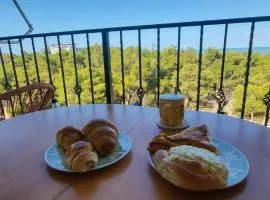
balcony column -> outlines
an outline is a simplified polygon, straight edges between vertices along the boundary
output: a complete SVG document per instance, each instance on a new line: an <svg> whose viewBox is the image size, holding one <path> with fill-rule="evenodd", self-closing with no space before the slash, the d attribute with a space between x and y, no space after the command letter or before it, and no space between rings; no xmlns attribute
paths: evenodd
<svg viewBox="0 0 270 200"><path fill-rule="evenodd" d="M110 33L106 31L102 31L102 38L103 54L104 66L105 84L106 94L107 104L111 104L112 102L112 85L111 68L110 51L109 34Z"/></svg>

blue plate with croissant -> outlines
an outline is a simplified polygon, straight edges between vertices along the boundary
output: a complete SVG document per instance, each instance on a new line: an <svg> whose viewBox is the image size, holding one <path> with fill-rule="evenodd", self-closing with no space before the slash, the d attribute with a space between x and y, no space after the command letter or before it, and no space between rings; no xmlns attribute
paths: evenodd
<svg viewBox="0 0 270 200"><path fill-rule="evenodd" d="M103 168L113 164L122 159L131 150L132 142L129 136L125 133L121 133L113 123L104 119L93 119L80 130L70 126L65 127L59 130L56 134L56 143L50 146L45 153L45 160L48 166L56 170L66 172L84 172L91 171Z"/></svg>
<svg viewBox="0 0 270 200"><path fill-rule="evenodd" d="M118 144L116 147L115 151L111 154L107 156L103 157L99 156L95 166L89 168L87 171L91 171L103 168L111 165L117 162L127 155L129 151L130 151L132 146L132 142L130 138L127 134L123 133L119 133ZM48 148L45 154L45 160L47 164L47 165L56 170L66 172L86 172L84 171L75 171L70 169L66 155L64 149L60 147L55 143Z"/></svg>

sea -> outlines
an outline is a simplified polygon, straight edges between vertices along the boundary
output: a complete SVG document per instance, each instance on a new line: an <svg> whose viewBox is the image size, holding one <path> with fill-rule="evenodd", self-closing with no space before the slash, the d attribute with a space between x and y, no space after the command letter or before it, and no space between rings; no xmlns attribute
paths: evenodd
<svg viewBox="0 0 270 200"><path fill-rule="evenodd" d="M252 50L253 54L255 52L257 52L261 54L265 54L270 53L270 47L253 47ZM248 47L243 47L239 48L226 48L226 52L232 52L243 53L247 53L248 51ZM203 53L205 53L207 49L203 49ZM199 49L196 49L196 52L199 53ZM224 50L222 49L218 49L222 52ZM215 48L214 46L213 48Z"/></svg>
<svg viewBox="0 0 270 200"><path fill-rule="evenodd" d="M253 47L252 50L252 52L257 52L263 54L265 54L270 53L270 47ZM248 52L248 47L244 48L227 48L226 51L229 52L237 52L241 53Z"/></svg>

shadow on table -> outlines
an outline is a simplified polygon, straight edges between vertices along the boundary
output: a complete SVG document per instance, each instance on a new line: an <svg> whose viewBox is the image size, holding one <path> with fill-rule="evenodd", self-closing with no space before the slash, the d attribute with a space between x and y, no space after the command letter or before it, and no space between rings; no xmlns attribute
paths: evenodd
<svg viewBox="0 0 270 200"><path fill-rule="evenodd" d="M54 179L62 183L67 183L70 187L68 192L75 193L77 193L72 195L90 198L92 194L98 193L97 192L97 190L101 189L102 185L106 184L111 181L113 182L117 182L117 177L122 174L129 165L130 165L132 157L132 152L129 152L129 154L123 158L123 159L116 163L110 166L95 171L91 171L86 173L70 173L60 172L47 167L47 170L50 176Z"/></svg>
<svg viewBox="0 0 270 200"><path fill-rule="evenodd" d="M232 199L236 198L244 192L246 188L248 179L245 179L244 181L237 185L233 187L225 189L208 192L198 192L190 191L183 189L179 188L168 182L164 179L150 166L149 165L149 170L150 176L153 180L153 182L155 190L155 199L157 200L166 199L165 197L167 197L167 199L191 199L210 200L223 200Z"/></svg>

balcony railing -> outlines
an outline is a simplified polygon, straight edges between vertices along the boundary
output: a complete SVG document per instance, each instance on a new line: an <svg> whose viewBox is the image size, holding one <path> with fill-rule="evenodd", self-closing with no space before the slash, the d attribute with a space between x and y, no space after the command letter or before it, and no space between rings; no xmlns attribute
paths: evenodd
<svg viewBox="0 0 270 200"><path fill-rule="evenodd" d="M55 98L67 106L74 103L74 93L77 95L77 104L86 103L100 103L104 101L109 104L116 103L144 105L147 99L153 99L149 104L149 100L145 105L158 105L159 101L159 96L161 92L169 92L170 88L175 92L182 92L181 70L183 66L181 59L181 54L186 52L181 47L181 30L185 27L199 27L200 31L198 50L195 53L197 59L196 80L196 85L195 89L191 87L189 92L187 89L182 93L187 96L194 105L189 105L188 108L200 110L205 101L211 101L212 95L216 100L216 113L224 113L224 106L230 101L226 96L226 89L224 89L224 84L226 64L227 36L230 25L246 23L250 25L249 42L247 54L240 55L246 57L243 76L242 87L241 104L238 109L239 115L242 119L247 118L246 113L246 104L248 96L249 82L252 64L252 54L254 34L256 23L261 22L270 22L270 16L260 17L214 20L187 22L149 25L107 28L45 33L4 37L0 37L0 56L3 72L0 74L2 82L2 91L20 87L24 84L30 84L34 82L49 82L57 88ZM224 26L223 47L220 53L220 64L218 80L213 82L212 91L209 91L209 98L204 98L203 102L201 93L203 86L202 81L208 77L202 77L204 53L203 44L205 27L211 26L220 25ZM161 60L163 53L160 45L161 41L160 32L164 29L175 29L177 32L175 52L171 51L176 57L175 67L172 73L175 73L175 77L174 84L164 89L161 84L162 65ZM142 48L142 31L151 30L156 31L156 48L148 51ZM126 85L126 71L130 64L126 59L131 59L125 51L129 48L129 52L137 51L137 57L133 64L137 66L137 71L128 71L129 75L134 75L135 79L132 83L137 81L137 85L132 84ZM145 80L143 76L143 72L145 68L143 61L147 53L154 53L151 58L155 57L155 69L150 73L154 73L151 80ZM265 111L259 111L259 116L263 117L263 124L267 126L269 118L270 98L270 88L269 91L264 91L259 102L265 106ZM137 47L124 47L124 34L131 31L136 32L137 36ZM112 71L111 55L113 50L119 51L119 71ZM119 32L119 47L112 47L110 44L110 34ZM90 45L90 39L92 35L99 35L101 40L100 45ZM78 48L74 39L78 36L83 39L85 48ZM72 61L68 58L71 53L72 57L73 72L69 71L65 66ZM102 66L105 74L93 73L94 69ZM61 38L69 38L70 44L61 45ZM154 85L151 90L145 89L146 81L150 85ZM56 41L50 47L48 44L48 39ZM26 51L26 46L31 47L31 52ZM154 94L146 97L146 91ZM41 59L45 60L46 67L41 63ZM95 50L95 60L91 52ZM117 74L117 75L114 81L112 74ZM72 78L76 79L74 83L70 83ZM270 62L268 69L264 73L269 73ZM192 97L191 92L197 93ZM116 83L118 90L114 89ZM45 48L39 48L41 44ZM40 43L37 48L36 42ZM81 53L85 56L79 57ZM34 72L35 76L29 74ZM17 40L19 44L14 44ZM135 93L137 97L133 97Z"/></svg>

